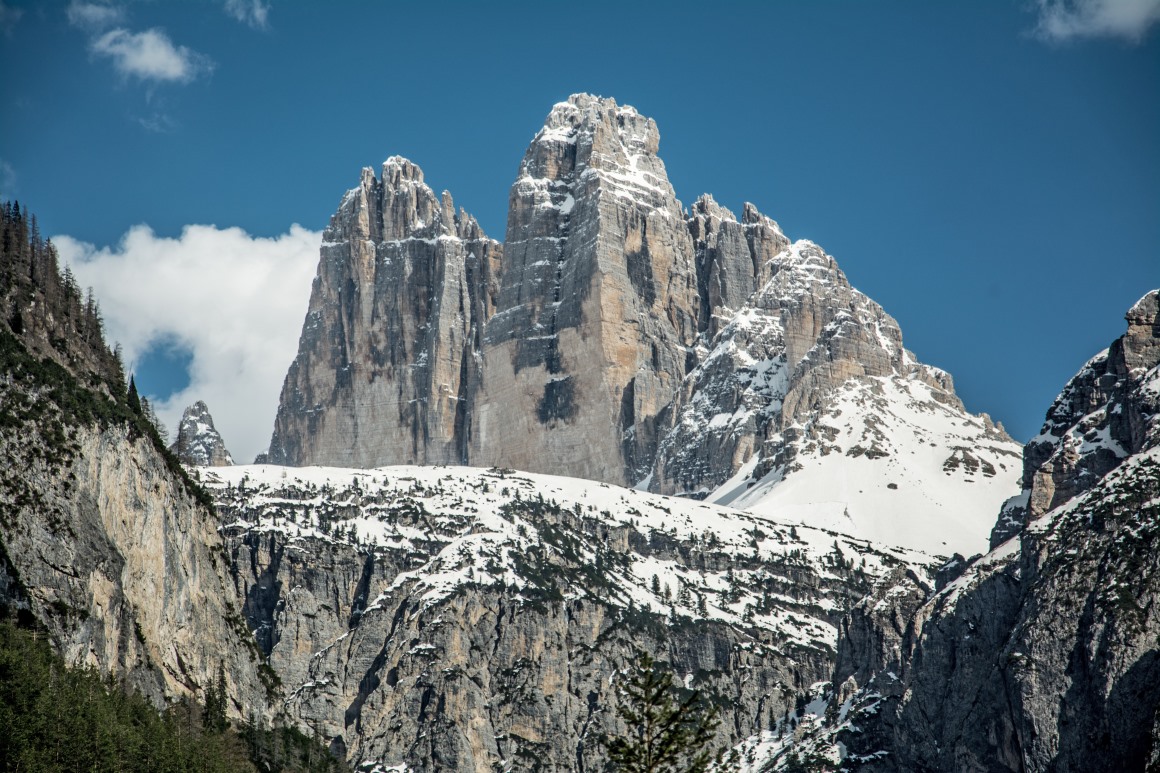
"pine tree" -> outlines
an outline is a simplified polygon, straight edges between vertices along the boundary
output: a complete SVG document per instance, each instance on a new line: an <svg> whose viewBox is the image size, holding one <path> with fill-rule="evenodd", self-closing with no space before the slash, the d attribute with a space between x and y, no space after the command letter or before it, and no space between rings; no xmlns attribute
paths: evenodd
<svg viewBox="0 0 1160 773"><path fill-rule="evenodd" d="M131 375L129 380L128 395L127 401L129 407L136 415L142 415L142 407L136 386L134 377Z"/></svg>
<svg viewBox="0 0 1160 773"><path fill-rule="evenodd" d="M672 674L659 668L648 653L638 653L637 662L629 676L618 685L618 715L628 728L626 736L605 739L607 753L614 770L630 773L701 773L722 760L722 753L713 754L709 747L719 723L715 710L705 706L698 691L694 691L682 700L678 698Z"/></svg>

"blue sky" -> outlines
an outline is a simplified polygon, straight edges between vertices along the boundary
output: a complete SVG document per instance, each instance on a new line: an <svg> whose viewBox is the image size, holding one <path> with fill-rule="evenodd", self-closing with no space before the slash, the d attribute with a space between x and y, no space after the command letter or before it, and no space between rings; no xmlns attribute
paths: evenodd
<svg viewBox="0 0 1160 773"><path fill-rule="evenodd" d="M103 300L112 335L125 342L143 383L174 419L180 399L206 397L229 443L246 459L268 440L277 393L296 342L314 267L309 234L320 230L362 168L399 153L421 164L432 187L447 189L495 238L503 238L508 190L524 150L553 103L581 90L613 97L657 119L662 153L678 196L687 204L705 191L736 211L751 200L794 238L812 238L835 256L852 282L899 320L906 343L922 360L950 370L968 409L992 413L1021 441L1035 434L1052 397L1085 360L1124 331L1123 312L1160 279L1160 0L1083 0L1077 2L515 3L133 2L120 4L4 3L0 7L0 193L29 205ZM266 330L290 329L260 369L243 353L219 356L256 314L267 308ZM141 300L149 292L173 303ZM165 272L163 259L185 267Z"/></svg>

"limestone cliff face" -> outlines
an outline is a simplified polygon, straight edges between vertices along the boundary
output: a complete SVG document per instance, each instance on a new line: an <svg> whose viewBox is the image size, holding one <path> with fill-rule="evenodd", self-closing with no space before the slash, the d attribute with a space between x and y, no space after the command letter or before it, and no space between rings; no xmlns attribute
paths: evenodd
<svg viewBox="0 0 1160 773"><path fill-rule="evenodd" d="M1160 665L1155 644L1160 634L1160 391L1159 291L1154 291L1128 311L1128 332L1084 367L1053 404L1042 434L1027 445L1025 492L1005 509L995 532L1018 530L915 609L912 602L896 604L889 628L850 616L839 644L837 682L850 677L863 687L847 707L851 721L834 736L848 748L857 770L1113 771L1155 769L1160 763ZM886 638L901 655L890 662L874 656L873 641ZM880 593L891 603L914 598L914 585Z"/></svg>
<svg viewBox="0 0 1160 773"><path fill-rule="evenodd" d="M699 301L693 245L681 209L657 153L660 135L653 121L611 100L578 94L554 107L526 153L511 191L502 280L495 315L486 326L484 379L473 446L476 460L618 483L634 482L646 472L655 450L653 419L671 398L690 363L698 328Z"/></svg>
<svg viewBox="0 0 1160 773"><path fill-rule="evenodd" d="M228 563L213 515L162 457L158 447L131 422L108 417L116 411L105 396L89 391L61 372L42 382L29 374L43 373L34 361L6 348L0 395L5 420L0 428L0 589L0 605L41 622L65 660L117 675L161 706L183 695L200 701L220 662L227 673L230 715L268 716L267 692L259 677L259 655L230 590Z"/></svg>
<svg viewBox="0 0 1160 773"><path fill-rule="evenodd" d="M260 678L259 653L232 596L227 559L208 498L167 454L147 420L129 409L119 357L105 345L96 301L85 302L70 275L61 275L52 246L22 232L28 217L6 204L0 210L3 235L0 264L0 616L38 625L67 662L94 667L141 691L160 708L181 696L201 700L220 663L225 668L230 715L270 718L266 687Z"/></svg>
<svg viewBox="0 0 1160 773"><path fill-rule="evenodd" d="M791 244L776 222L760 213L753 204L746 202L740 222L732 212L716 203L710 195L705 194L694 203L686 224L694 241L700 300L700 328L710 339L742 309L756 291L764 286L771 273L771 262Z"/></svg>
<svg viewBox="0 0 1160 773"><path fill-rule="evenodd" d="M1024 452L1023 493L1006 504L991 536L992 548L997 546L1019 532L1022 527L1091 487L1129 456L1146 446L1150 429L1149 403L1133 393L1140 385L1131 377L1134 371L1147 370L1160 360L1160 334L1157 329L1157 294L1145 295L1127 314L1128 330L1124 336L1086 363L1055 400L1038 435L1029 442Z"/></svg>
<svg viewBox="0 0 1160 773"><path fill-rule="evenodd" d="M793 512L812 524L939 553L979 552L990 513L1018 488L1018 446L986 417L969 415L955 394L949 374L920 363L903 347L900 326L878 304L851 286L833 258L811 241L788 242L775 223L748 205L742 223L710 200L702 199L695 207L690 230L708 235L698 239L699 264L707 286L706 307L717 309L708 326L704 354L661 417L662 431L650 488L659 492L701 496L755 512Z"/></svg>
<svg viewBox="0 0 1160 773"><path fill-rule="evenodd" d="M675 500L598 483L496 469L395 467L367 470L257 466L201 469L223 516L239 600L287 694L285 711L303 727L315 729L355 767L406 765L411 770L602 770L601 732L618 732L613 684L638 649L649 651L689 686L703 691L723 708L719 742L731 743L771 727L805 688L829 674L835 622L875 578L898 564L920 574L929 557L909 551L885 550L829 532L767 520L689 500Z"/></svg>
<svg viewBox="0 0 1160 773"><path fill-rule="evenodd" d="M438 197L425 183L421 169L405 159L393 157L384 162L381 177L364 168L359 186L348 192L324 234L320 262L297 355L285 381L269 453L271 462L299 465L330 464L366 467L390 463L465 463L471 442L471 408L480 381L482 331L494 307L494 281L502 247L485 236L475 220L462 211L456 212L448 192Z"/></svg>
<svg viewBox="0 0 1160 773"><path fill-rule="evenodd" d="M169 449L183 464L193 466L226 466L234 464L233 459L216 429L207 406L203 401L198 401L184 411L178 429L177 436Z"/></svg>
<svg viewBox="0 0 1160 773"><path fill-rule="evenodd" d="M298 355L287 376L268 457L272 463L368 467L392 463L448 463L503 466L704 496L739 475L730 496L795 471L805 457L834 451L832 409L839 390L859 381L877 402L890 403L890 390L866 379L893 378L899 391L923 383L930 394L899 396L903 402L927 402L948 427L970 425L968 432L930 433L917 420L898 434L931 434L942 455L929 470L911 471L912 492L931 477L982 470L1003 499L1018 490L1006 464L1017 456L1016 446L985 418L966 414L946 373L919 364L903 349L899 327L879 306L851 287L833 259L811 242L791 243L775 222L746 203L740 220L706 194L686 212L677 199L658 154L659 132L654 121L612 100L579 93L554 106L526 152L510 194L505 246L486 239L472 220L436 197L410 161L389 159L379 180L367 169L360 186L347 194L328 228ZM907 459L910 451L880 439L881 410L854 417L861 434L839 450L864 458ZM924 506L919 495L906 509Z"/></svg>

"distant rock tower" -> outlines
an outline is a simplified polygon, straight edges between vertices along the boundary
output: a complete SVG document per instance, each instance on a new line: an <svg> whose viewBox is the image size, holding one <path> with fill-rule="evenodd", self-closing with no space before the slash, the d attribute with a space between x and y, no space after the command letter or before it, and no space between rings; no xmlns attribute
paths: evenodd
<svg viewBox="0 0 1160 773"><path fill-rule="evenodd" d="M207 406L203 401L198 401L185 410L180 423L176 439L169 449L184 464L192 466L230 466L234 464L234 460L225 446L223 439L217 431Z"/></svg>

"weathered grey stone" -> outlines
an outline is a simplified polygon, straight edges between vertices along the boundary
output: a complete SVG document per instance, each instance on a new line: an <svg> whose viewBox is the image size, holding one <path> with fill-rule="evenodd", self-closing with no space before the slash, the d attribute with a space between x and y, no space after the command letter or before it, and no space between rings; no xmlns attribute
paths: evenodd
<svg viewBox="0 0 1160 773"><path fill-rule="evenodd" d="M1127 313L1128 331L1106 350L1093 357L1067 384L1048 411L1041 432L1029 442L1024 452L1023 493L1006 504L990 538L993 548L1018 533L1027 524L1093 486L1128 457L1157 442L1157 427L1150 422L1151 392L1141 389L1140 381L1160 359L1160 318L1156 291L1143 296Z"/></svg>
<svg viewBox="0 0 1160 773"><path fill-rule="evenodd" d="M183 464L194 466L226 466L234 463L232 458L215 426L206 404L202 401L198 401L185 410L179 425L176 439L168 448Z"/></svg>
<svg viewBox="0 0 1160 773"><path fill-rule="evenodd" d="M637 650L649 651L687 683L713 697L724 713L718 741L731 744L771 726L809 685L828 676L833 655L831 627L886 565L915 558L805 527L791 528L727 510L578 481L545 480L503 470L392 468L364 471L256 467L203 470L224 519L236 586L248 620L286 689L288 715L319 734L354 765L405 765L415 770L490 770L498 764L521 770L601 770L600 732L620 732L611 686ZM650 590L649 575L663 575L665 591Z"/></svg>
<svg viewBox="0 0 1160 773"><path fill-rule="evenodd" d="M743 224L710 200L702 197L689 224L693 232L709 235L697 241L711 298L718 298L715 308L726 310L741 297L747 279L761 284L734 312L723 311L707 329L714 332L697 367L690 373L661 419L662 430L651 489L666 493L704 495L718 488L755 457L748 485L775 471L792 475L799 454L822 452L887 455L894 452L873 425L888 418L870 401L862 401L857 415L829 416L839 391L857 383L866 384L870 392L881 396L883 389L872 380L887 377L902 385L915 379L931 387L930 401L962 416L961 424L980 424L955 442L978 451L985 444L990 461L1006 455L1017 459L1017 445L998 427L966 413L947 373L918 362L903 346L899 325L876 303L852 287L832 257L808 240L789 244L775 224L748 204ZM866 440L856 448L839 448L825 437L829 419L844 425L867 424ZM716 288L740 284L744 287L734 294ZM994 476L997 464L987 461ZM948 437L935 441L950 446Z"/></svg>
<svg viewBox="0 0 1160 773"><path fill-rule="evenodd" d="M669 401L684 374L698 330L699 301L693 247L680 207L657 153L660 136L654 121L610 99L576 95L554 107L528 149L511 192L502 277L496 313L487 325L483 390L477 407L472 459L477 463L498 464L534 471L551 472L623 484L644 477L655 450L653 419Z"/></svg>
<svg viewBox="0 0 1160 773"><path fill-rule="evenodd" d="M113 674L161 707L182 696L201 701L220 663L225 669L231 717L270 717L267 692L259 676L259 654L233 598L227 560L214 518L170 469L150 439L126 424L95 425L76 421L39 392L26 392L29 382L0 374L0 404L7 407L0 435L0 560L8 589L0 589L0 606L23 609L46 628L49 638L68 663L94 667L104 674ZM14 406L39 404L35 419Z"/></svg>
<svg viewBox="0 0 1160 773"><path fill-rule="evenodd" d="M426 185L420 168L404 158L392 157L383 164L381 179L365 168L359 186L347 193L324 234L321 258L296 358L287 374L267 460L294 465L324 464L365 467L393 463L465 463L471 441L472 409L480 378L482 330L494 307L495 275L502 250L498 243L485 237L475 220L461 210L457 214L448 192L439 197Z"/></svg>
<svg viewBox="0 0 1160 773"><path fill-rule="evenodd" d="M940 770L1035 771L1076 770L1093 771L1152 770L1160 748L1157 716L1160 709L1160 603L1160 388L1160 331L1156 324L1157 292L1152 292L1128 312L1129 331L1072 379L1051 407L1043 433L1026 447L1025 493L1003 511L993 539L1018 530L934 594L909 619L893 690L882 690L884 667L893 669L868 642L897 639L898 620L859 617L857 610L842 625L860 634L840 639L837 677L856 672L871 682L850 705L867 705L833 736L850 751L851 769L882 771Z"/></svg>

